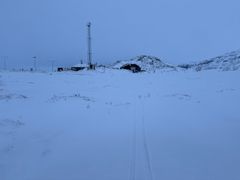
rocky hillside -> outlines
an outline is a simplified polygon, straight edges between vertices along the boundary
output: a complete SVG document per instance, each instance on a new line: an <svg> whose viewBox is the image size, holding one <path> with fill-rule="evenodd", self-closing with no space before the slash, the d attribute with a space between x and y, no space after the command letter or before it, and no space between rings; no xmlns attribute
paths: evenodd
<svg viewBox="0 0 240 180"><path fill-rule="evenodd" d="M201 62L193 64L186 64L178 65L179 68L184 69L192 69L198 71L216 69L222 71L232 71L239 70L240 68L240 50L236 51L234 51L217 57L201 61Z"/></svg>
<svg viewBox="0 0 240 180"><path fill-rule="evenodd" d="M121 61L117 61L113 66L113 68L119 69L125 65L130 64L135 64L139 66L144 71L154 71L158 70L165 71L186 70L202 71L203 70L211 70L213 69L221 71L232 71L239 70L240 68L240 50L236 51L234 51L229 53L209 59L204 60L197 63L185 64L181 64L176 66L165 63L160 59L156 57L152 56L142 55L143 56L138 56L129 60Z"/></svg>
<svg viewBox="0 0 240 180"><path fill-rule="evenodd" d="M113 68L115 68L119 69L123 66L127 64L135 64L139 66L140 66L143 71L153 71L157 70L170 71L176 70L176 68L175 66L164 63L163 61L158 58L153 56L141 55L142 56L138 56L129 60L121 61L117 61L113 66Z"/></svg>

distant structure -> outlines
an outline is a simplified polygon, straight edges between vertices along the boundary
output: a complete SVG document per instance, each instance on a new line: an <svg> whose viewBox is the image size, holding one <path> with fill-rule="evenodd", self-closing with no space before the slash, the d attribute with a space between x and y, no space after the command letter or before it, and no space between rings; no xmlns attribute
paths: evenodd
<svg viewBox="0 0 240 180"><path fill-rule="evenodd" d="M53 60L51 60L52 72L54 72L54 67L55 61Z"/></svg>
<svg viewBox="0 0 240 180"><path fill-rule="evenodd" d="M37 57L35 56L31 57L33 58L33 63L34 71L37 71L37 62L36 61Z"/></svg>
<svg viewBox="0 0 240 180"><path fill-rule="evenodd" d="M96 65L92 63L92 44L91 40L92 42L91 33L91 22L88 22L87 25L87 62L85 65L82 60L80 60L80 64L77 64L69 68L59 67L57 69L58 72L67 71L78 71L86 69L89 70L95 70Z"/></svg>
<svg viewBox="0 0 240 180"><path fill-rule="evenodd" d="M4 65L3 63L4 70L8 70L7 69L6 59L4 59Z"/></svg>
<svg viewBox="0 0 240 180"><path fill-rule="evenodd" d="M8 56L1 56L1 58L3 61L3 70L7 70L7 64Z"/></svg>
<svg viewBox="0 0 240 180"><path fill-rule="evenodd" d="M140 66L136 64L125 64L121 67L120 68L120 69L124 69L132 71L134 73L141 72L142 70Z"/></svg>
<svg viewBox="0 0 240 180"><path fill-rule="evenodd" d="M89 67L89 65L87 64L77 64L71 67L71 71L78 71L86 69L90 68Z"/></svg>
<svg viewBox="0 0 240 180"><path fill-rule="evenodd" d="M91 39L92 41L91 36L91 22L87 23L87 28L88 36L87 40L88 44L88 65L89 67L87 68L91 69L95 69L95 67L92 63L92 46L91 42L92 44Z"/></svg>
<svg viewBox="0 0 240 180"><path fill-rule="evenodd" d="M60 72L64 71L64 68L63 67L59 67L58 66L57 71Z"/></svg>

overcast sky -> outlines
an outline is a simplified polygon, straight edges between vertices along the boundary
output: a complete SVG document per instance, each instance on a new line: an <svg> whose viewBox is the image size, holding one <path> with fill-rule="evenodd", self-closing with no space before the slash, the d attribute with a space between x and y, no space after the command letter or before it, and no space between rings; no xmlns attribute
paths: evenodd
<svg viewBox="0 0 240 180"><path fill-rule="evenodd" d="M7 60L9 65L14 64L18 66L32 66L32 56L37 56L39 64L50 64L50 60L55 60L57 64L67 64L78 63L81 59L85 61L87 56L86 35L86 22L92 21L93 51L93 57L95 62L100 63L112 62L117 60L126 59L143 54L158 56L168 63L179 63L196 61L222 54L229 51L240 49L240 0L0 0L0 60L4 59L3 56L8 56Z"/></svg>

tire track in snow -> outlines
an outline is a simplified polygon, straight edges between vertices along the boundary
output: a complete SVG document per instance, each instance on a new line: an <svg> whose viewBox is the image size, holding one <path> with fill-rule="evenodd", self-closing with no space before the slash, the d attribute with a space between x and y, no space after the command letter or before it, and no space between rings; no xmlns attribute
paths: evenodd
<svg viewBox="0 0 240 180"><path fill-rule="evenodd" d="M139 121L139 127L137 126L138 122L137 113L137 105L135 102L135 109L133 125L133 131L132 148L130 164L130 171L129 180L134 180L136 179L137 165L137 142L137 136L139 131L139 135L141 135L141 140L143 144L142 144L143 149L146 168L146 169L148 173L148 180L153 180L153 173L151 159L148 142L147 139L146 129L145 122L145 114L144 101L140 101L141 105L142 105L141 112L141 121Z"/></svg>
<svg viewBox="0 0 240 180"><path fill-rule="evenodd" d="M146 131L145 120L145 116L144 111L145 113L144 105L144 101L142 104L142 130L143 145L145 154L147 168L149 173L149 180L153 180L153 174L152 167L151 158L150 154L149 147L147 139Z"/></svg>
<svg viewBox="0 0 240 180"><path fill-rule="evenodd" d="M135 180L136 178L136 165L137 149L137 117L136 119L137 112L136 107L135 105L135 109L133 123L133 129L132 148L131 156L132 156L130 163L130 169L129 180ZM134 104L136 105L136 103Z"/></svg>

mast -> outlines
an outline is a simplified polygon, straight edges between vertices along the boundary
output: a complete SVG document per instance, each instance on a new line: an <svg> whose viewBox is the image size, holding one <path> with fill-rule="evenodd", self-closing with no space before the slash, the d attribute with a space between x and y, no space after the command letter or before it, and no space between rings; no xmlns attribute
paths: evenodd
<svg viewBox="0 0 240 180"><path fill-rule="evenodd" d="M92 52L91 37L91 23L90 21L87 25L88 37L87 41L88 39L88 61L89 69L92 69Z"/></svg>

